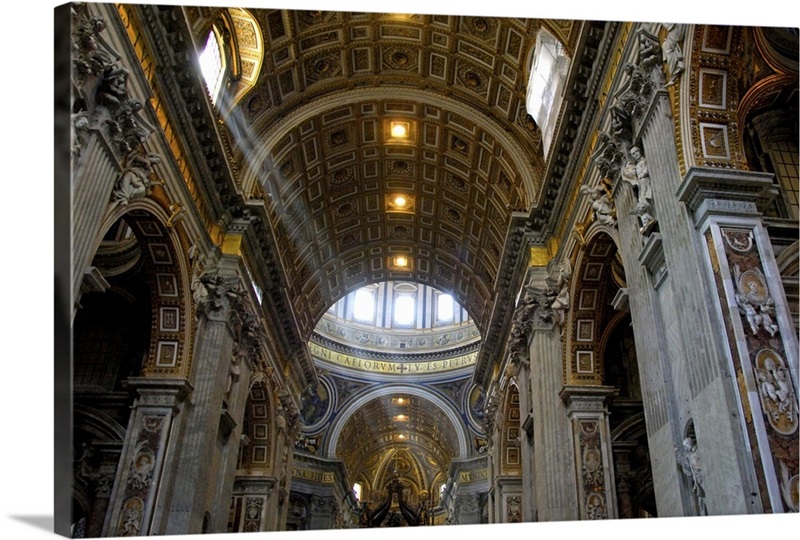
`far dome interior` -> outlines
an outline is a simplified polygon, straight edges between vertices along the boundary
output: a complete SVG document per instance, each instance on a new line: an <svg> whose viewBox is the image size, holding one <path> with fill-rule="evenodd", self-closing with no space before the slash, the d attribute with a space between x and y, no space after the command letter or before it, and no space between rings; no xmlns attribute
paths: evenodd
<svg viewBox="0 0 800 540"><path fill-rule="evenodd" d="M386 495L385 487L393 479L399 479L416 505L421 498L436 506L452 460L463 456L474 437L481 435L481 427L462 420L469 418L467 397L481 339L480 332L465 308L446 292L427 285L405 281L383 281L351 291L328 309L317 324L309 343L314 361L324 380L338 389L338 403L325 406L333 410L306 420L306 431L330 457L342 460L351 479L359 485L361 500L378 505Z"/></svg>
<svg viewBox="0 0 800 540"><path fill-rule="evenodd" d="M387 281L358 288L339 300L325 313L315 329L312 340L321 343L334 342L340 347L376 352L380 351L398 355L414 353L423 354L434 351L441 352L462 347L476 347L480 339L480 333L468 313L450 294L430 286L402 281Z"/></svg>

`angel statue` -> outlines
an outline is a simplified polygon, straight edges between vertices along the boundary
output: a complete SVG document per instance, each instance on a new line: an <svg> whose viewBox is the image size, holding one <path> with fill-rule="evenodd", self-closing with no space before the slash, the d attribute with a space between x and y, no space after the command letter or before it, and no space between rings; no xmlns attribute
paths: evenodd
<svg viewBox="0 0 800 540"><path fill-rule="evenodd" d="M154 153L150 153L146 155L137 151L133 151L128 156L125 171L124 169L122 176L116 181L112 197L113 202L118 202L124 205L128 204L134 200L144 197L149 194L153 183L151 176L154 165L160 163L160 156Z"/></svg>
<svg viewBox="0 0 800 540"><path fill-rule="evenodd" d="M594 214L594 218L602 224L614 227L616 226L616 219L612 201L609 197L604 186L600 185L592 187L584 184L580 189L580 193L589 197Z"/></svg>

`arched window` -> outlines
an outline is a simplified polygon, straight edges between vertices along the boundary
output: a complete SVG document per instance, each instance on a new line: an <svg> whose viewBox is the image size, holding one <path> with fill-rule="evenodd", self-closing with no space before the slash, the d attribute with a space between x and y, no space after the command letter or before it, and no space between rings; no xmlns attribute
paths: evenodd
<svg viewBox="0 0 800 540"><path fill-rule="evenodd" d="M452 321L454 317L454 301L452 296L448 294L437 294L436 313L436 318L437 322L443 322Z"/></svg>
<svg viewBox="0 0 800 540"><path fill-rule="evenodd" d="M353 316L355 320L362 322L373 322L375 317L375 291L371 288L362 288L355 292L353 307Z"/></svg>
<svg viewBox="0 0 800 540"><path fill-rule="evenodd" d="M404 293L395 295L394 302L394 313L393 319L396 324L402 326L409 326L413 325L415 316L415 296L411 294Z"/></svg>
<svg viewBox="0 0 800 540"><path fill-rule="evenodd" d="M216 104L216 102L219 96L223 77L225 70L225 60L220 43L220 37L215 27L209 33L207 37L205 46L199 57L200 67L211 97L212 103Z"/></svg>
<svg viewBox="0 0 800 540"><path fill-rule="evenodd" d="M264 43L259 24L249 10L232 7L221 11L210 23L211 29L207 34L198 34L198 65L207 87L211 100L220 116L224 119L244 96L254 88L260 75L264 57Z"/></svg>
<svg viewBox="0 0 800 540"><path fill-rule="evenodd" d="M566 78L569 66L569 59L562 44L546 30L540 29L537 35L527 93L526 104L527 111L532 117L541 130L544 155L547 156L554 133L557 116L557 112L561 105L563 85Z"/></svg>

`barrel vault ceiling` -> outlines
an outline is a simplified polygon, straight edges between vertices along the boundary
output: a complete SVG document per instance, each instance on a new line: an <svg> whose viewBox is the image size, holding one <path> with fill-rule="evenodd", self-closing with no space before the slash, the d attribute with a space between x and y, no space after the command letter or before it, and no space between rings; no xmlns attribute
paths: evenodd
<svg viewBox="0 0 800 540"><path fill-rule="evenodd" d="M375 398L357 409L344 425L338 440L335 455L342 459L348 471L359 474L372 485L385 474L385 460L398 448L406 448L411 457L410 461L425 470L423 485L430 485L433 478L446 476L451 459L459 457L459 445L455 434L458 429L441 409L424 398L415 396L409 397L384 396Z"/></svg>
<svg viewBox="0 0 800 540"><path fill-rule="evenodd" d="M525 99L531 53L541 20L460 16L410 15L248 9L251 19L235 18L237 37L242 44L263 42L263 60L255 85L224 118L233 138L232 149L244 197L263 207L278 248L280 261L300 333L308 337L325 310L346 293L362 285L385 280L413 280L450 292L469 312L483 332L492 310L513 213L529 213L540 199L543 162L539 130L525 110ZM202 43L218 11L211 8L186 9L196 42ZM546 21L549 30L569 44L574 39L571 21ZM391 126L399 121L409 130L404 138L392 137ZM393 195L404 194L409 204L404 208L393 207ZM398 255L406 256L407 267L394 266Z"/></svg>
<svg viewBox="0 0 800 540"><path fill-rule="evenodd" d="M526 259L519 235L520 223L553 202L552 186L544 186L545 169L540 130L527 113L525 101L537 31L544 25L572 54L587 31L571 21L463 16L187 7L181 11L199 51L214 22L224 16L242 54L238 80L230 90L236 101L218 104L237 190L260 223L257 230L269 235L277 266L300 341L307 342L328 307L360 286L383 281L415 281L449 293L467 310L484 340L499 336L513 306L513 300ZM348 413L327 427L333 434L312 433L335 446L316 451L342 460L352 476L378 486L399 463L414 463L414 479L420 487L445 479L451 460L474 454L474 429L463 425L463 402L448 408L425 387L405 382L410 399L398 409L398 393L364 380L365 389ZM451 383L466 388L470 374L461 373ZM398 123L406 128L405 136L394 136L392 129ZM396 204L396 195L405 196L406 206Z"/></svg>

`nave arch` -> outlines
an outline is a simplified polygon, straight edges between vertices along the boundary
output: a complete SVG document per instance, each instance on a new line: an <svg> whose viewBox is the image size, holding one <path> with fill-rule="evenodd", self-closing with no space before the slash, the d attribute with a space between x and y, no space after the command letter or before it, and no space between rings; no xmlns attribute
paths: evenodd
<svg viewBox="0 0 800 540"><path fill-rule="evenodd" d="M134 434L130 430L136 422L131 410L141 397L136 391L160 380L185 379L190 371L194 317L189 290L187 262L176 231L164 225L169 216L153 201L141 200L126 206L112 206L105 218L96 241L90 271L87 276L74 322L74 347L75 437L73 441L75 459L80 465L75 472L75 483L86 486L84 500L74 509L76 526L82 527L86 535L98 535L104 532L104 517L122 475L123 447ZM163 439L140 440L133 472L146 479L153 475ZM148 485L141 485L138 495L149 493Z"/></svg>

